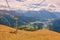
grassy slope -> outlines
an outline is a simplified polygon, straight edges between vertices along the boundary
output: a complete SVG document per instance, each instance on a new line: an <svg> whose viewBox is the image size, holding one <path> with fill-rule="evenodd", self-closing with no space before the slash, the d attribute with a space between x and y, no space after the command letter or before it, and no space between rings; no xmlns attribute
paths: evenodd
<svg viewBox="0 0 60 40"><path fill-rule="evenodd" d="M11 33L10 32L10 31L14 31L15 29L7 27L9 26L0 25L0 40L60 40L60 34L58 33L47 30L40 30L32 32L20 30L18 30L17 34Z"/></svg>

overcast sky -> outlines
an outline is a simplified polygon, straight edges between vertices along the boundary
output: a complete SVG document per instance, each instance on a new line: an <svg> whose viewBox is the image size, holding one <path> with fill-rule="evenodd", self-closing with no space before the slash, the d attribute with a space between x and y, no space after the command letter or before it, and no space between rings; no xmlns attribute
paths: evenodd
<svg viewBox="0 0 60 40"><path fill-rule="evenodd" d="M43 0L8 0L10 7L12 7L12 8L21 9L21 10L27 10L30 9L33 10L35 8L37 11L40 7L45 7L48 6L49 4L54 4L60 6L60 0L44 0L44 1ZM8 5L6 4L5 0L0 0L0 5ZM42 2L42 3L41 2ZM41 4L40 4L41 3ZM37 8L37 9L36 8Z"/></svg>

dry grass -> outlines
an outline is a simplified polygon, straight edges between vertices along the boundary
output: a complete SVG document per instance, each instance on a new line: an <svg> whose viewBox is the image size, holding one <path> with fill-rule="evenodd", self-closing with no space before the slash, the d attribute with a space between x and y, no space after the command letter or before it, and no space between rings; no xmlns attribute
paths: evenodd
<svg viewBox="0 0 60 40"><path fill-rule="evenodd" d="M10 31L14 31L15 29L7 27L9 26L0 25L0 40L60 40L60 33L53 32L48 30L40 30L32 32L22 30L18 30L18 32L16 34L12 33L10 33Z"/></svg>

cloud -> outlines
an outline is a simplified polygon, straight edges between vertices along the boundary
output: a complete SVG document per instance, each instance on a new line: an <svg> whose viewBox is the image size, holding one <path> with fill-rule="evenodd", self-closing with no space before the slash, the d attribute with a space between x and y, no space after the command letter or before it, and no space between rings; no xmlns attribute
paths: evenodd
<svg viewBox="0 0 60 40"><path fill-rule="evenodd" d="M25 7L34 8L38 8L44 6L48 6L48 4L41 4L43 5L39 4L29 4L24 6L27 6Z"/></svg>
<svg viewBox="0 0 60 40"><path fill-rule="evenodd" d="M54 4L59 5L60 3L59 1L60 1L60 0L44 0L45 1L42 0L8 0L9 2L10 7L21 10L28 10L26 11L31 10L39 10L39 9L47 7L49 4ZM6 0L0 0L0 4L3 5L7 5L5 1ZM40 4L41 2L42 1L42 4Z"/></svg>
<svg viewBox="0 0 60 40"><path fill-rule="evenodd" d="M22 2L27 1L25 0L17 0L15 1Z"/></svg>

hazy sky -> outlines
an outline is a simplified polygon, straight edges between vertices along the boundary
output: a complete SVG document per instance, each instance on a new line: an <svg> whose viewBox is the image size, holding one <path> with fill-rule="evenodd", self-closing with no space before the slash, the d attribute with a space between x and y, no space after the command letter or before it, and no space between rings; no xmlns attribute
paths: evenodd
<svg viewBox="0 0 60 40"><path fill-rule="evenodd" d="M37 10L42 7L46 7L50 4L54 4L60 6L60 0L12 0L8 0L10 7L23 10L29 10L27 9L32 10L34 10L32 9ZM0 5L7 5L5 1L6 0L0 0ZM42 3L40 2L42 1Z"/></svg>

